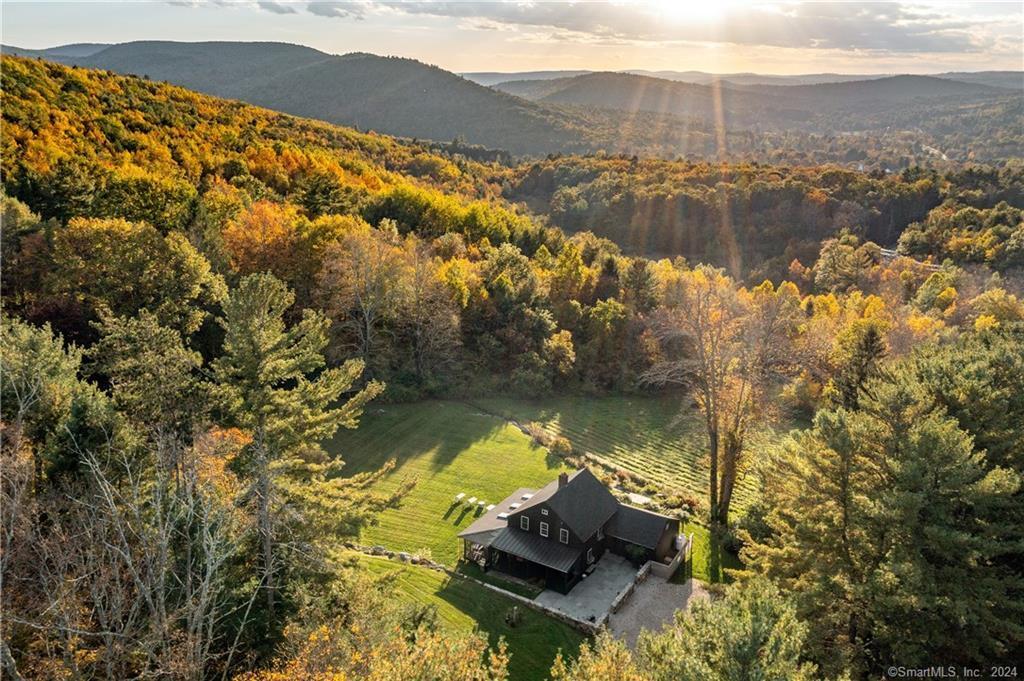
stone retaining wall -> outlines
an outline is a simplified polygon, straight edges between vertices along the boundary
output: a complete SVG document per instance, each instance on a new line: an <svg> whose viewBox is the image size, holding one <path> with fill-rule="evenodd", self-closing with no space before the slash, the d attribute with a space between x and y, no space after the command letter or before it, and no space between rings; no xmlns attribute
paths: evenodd
<svg viewBox="0 0 1024 681"><path fill-rule="evenodd" d="M646 562L637 572L631 584L612 601L610 612L603 615L594 622L580 620L521 595L492 584L458 572L448 567L426 558L405 552L395 552L380 546L369 547L346 542L344 547L369 555L382 557L399 562L416 565L443 572L453 578L468 580L524 606L564 623L588 635L595 635L605 628L610 614L618 612L633 594L638 584L642 583L652 574L667 581L688 557L692 546L693 535L691 532L686 543L677 553L669 564L663 564L651 561Z"/></svg>
<svg viewBox="0 0 1024 681"><path fill-rule="evenodd" d="M380 546L367 547L346 541L345 547L364 554L386 558L394 561L417 565L442 572L454 578L471 581L485 588L568 625L588 635L595 635L605 627L608 617L607 613L595 622L590 622L576 619L524 596L458 572L446 566L425 558L404 552L395 552Z"/></svg>
<svg viewBox="0 0 1024 681"><path fill-rule="evenodd" d="M614 599L611 605L609 614L617 613L632 595L637 585L643 583L650 574L652 564L649 560L638 570L631 584L621 593ZM606 620L608 615L605 615Z"/></svg>

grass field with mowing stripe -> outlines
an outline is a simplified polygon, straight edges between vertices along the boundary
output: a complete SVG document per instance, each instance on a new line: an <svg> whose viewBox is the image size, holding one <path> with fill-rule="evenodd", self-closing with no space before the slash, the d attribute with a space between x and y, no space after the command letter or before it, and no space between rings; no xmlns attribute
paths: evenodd
<svg viewBox="0 0 1024 681"><path fill-rule="evenodd" d="M683 491L702 498L706 496L708 481L707 438L701 415L694 409L680 415L680 397L635 397L611 396L594 398L558 397L535 401L495 398L472 400L483 410L523 424L536 421L549 434L568 438L575 450L594 455L614 466L639 475L665 489ZM734 493L733 509L737 515L752 501L755 490L753 475L739 481ZM764 429L751 436L750 449L755 451L778 435L772 429Z"/></svg>
<svg viewBox="0 0 1024 681"><path fill-rule="evenodd" d="M373 573L382 574L397 572L396 587L399 596L413 602L435 606L442 626L450 630L467 632L477 629L486 636L493 647L504 636L510 653L510 677L517 681L530 681L546 678L559 648L566 657L574 657L585 635L563 624L520 605L521 621L516 627L510 627L504 620L505 614L515 603L468 580L453 578L440 572L417 566L399 564L380 558L360 555L360 563Z"/></svg>
<svg viewBox="0 0 1024 681"><path fill-rule="evenodd" d="M380 514L378 525L364 529L359 542L368 545L380 544L392 550L412 552L428 549L434 561L454 566L461 548L456 534L473 522L477 514L463 505L452 505L453 497L460 492L496 504L520 487L539 488L556 478L559 472L567 469L560 458L533 444L528 437L501 419L459 402L428 401L410 404L372 406L368 408L357 430L340 432L325 447L346 462L346 475L377 469L392 457L397 461L396 467L381 483L381 490L393 490L409 479L417 479L417 484L398 508Z"/></svg>

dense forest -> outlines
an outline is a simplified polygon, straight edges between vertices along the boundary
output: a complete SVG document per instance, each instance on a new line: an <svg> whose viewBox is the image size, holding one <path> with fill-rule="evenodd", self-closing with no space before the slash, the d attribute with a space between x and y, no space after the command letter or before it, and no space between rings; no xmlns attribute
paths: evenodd
<svg viewBox="0 0 1024 681"><path fill-rule="evenodd" d="M385 494L373 486L394 464L353 475L322 446L339 428L356 429L368 406L437 396L662 393L699 412L707 434L708 484L701 495L657 489L668 508L696 516L744 560L723 597L694 607L663 632L643 634L633 650L605 634L559 656L550 674L558 679L877 678L889 664L987 664L1024 654L1024 460L1024 315L1020 279L1024 258L1024 175L1018 162L943 171L913 168L889 175L836 168L643 160L598 154L505 165L444 145L404 141L293 117L135 77L7 56L3 57L3 362L2 609L0 670L24 678L507 679L510 651L478 634L454 636L424 607L393 598L394 584L363 571L341 548L380 512L401 503L415 481ZM766 452L750 445L753 430L786 416L806 424ZM732 494L744 476L757 477L758 502L738 512ZM574 463L572 447L546 443Z"/></svg>
<svg viewBox="0 0 1024 681"><path fill-rule="evenodd" d="M766 278L778 281L786 277L794 258L809 266L817 256L822 242L844 230L888 248L895 248L899 239L902 253L958 264L984 263L1001 272L1020 270L1023 233L1019 210L1024 169L1017 163L999 169L979 167L942 173L914 168L895 174L857 172L829 166L722 165L604 157L572 157L523 164L507 172L504 195L550 217L551 223L569 232L589 230L622 246L628 252L659 257L682 255L692 261L726 265L733 275L756 283ZM958 231L949 224L950 214L960 215ZM928 244L914 246L925 238Z"/></svg>

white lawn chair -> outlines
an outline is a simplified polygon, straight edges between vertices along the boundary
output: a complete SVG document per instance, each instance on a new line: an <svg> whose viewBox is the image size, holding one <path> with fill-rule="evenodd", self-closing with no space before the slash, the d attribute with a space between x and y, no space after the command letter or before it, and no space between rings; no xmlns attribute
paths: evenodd
<svg viewBox="0 0 1024 681"><path fill-rule="evenodd" d="M468 505L471 506L475 505L477 501L477 499L474 495L474 497L470 497L467 502Z"/></svg>
<svg viewBox="0 0 1024 681"><path fill-rule="evenodd" d="M465 497L467 495L464 493L458 493L454 498L455 503L461 502Z"/></svg>

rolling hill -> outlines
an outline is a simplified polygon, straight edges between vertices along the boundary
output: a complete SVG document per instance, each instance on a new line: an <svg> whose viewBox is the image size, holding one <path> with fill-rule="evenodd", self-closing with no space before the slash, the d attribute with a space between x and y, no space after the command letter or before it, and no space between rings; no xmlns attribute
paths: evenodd
<svg viewBox="0 0 1024 681"><path fill-rule="evenodd" d="M471 73L464 77L415 60L360 53L333 55L301 45L266 42L196 42L141 41L107 46L96 44L67 45L45 50L3 49L64 63L144 76L221 97L236 99L292 114L397 136L447 142L454 140L522 156L604 151L632 155L698 159L717 158L771 162L806 162L870 162L881 168L938 158L925 148L940 148L951 159L1000 160L1014 155L1021 145L1014 131L1021 129L1021 91L993 86L1010 82L1015 73L962 74L963 80L930 76L900 76L810 84L764 84L749 74L734 74L740 82L718 81L712 85L684 82L685 77L704 78L702 72L666 72L672 79L613 72L543 71L518 74L521 78L486 87L469 78L488 82L511 74ZM802 83L832 77L833 73L795 77L768 77L768 83ZM830 138L848 133L860 136L834 145ZM728 144L721 145L715 131L724 123Z"/></svg>
<svg viewBox="0 0 1024 681"><path fill-rule="evenodd" d="M719 103L727 118L727 125L751 126L771 121L778 124L788 125L808 117L808 112L791 108L783 97L722 87L720 88L623 73L607 72L596 72L575 77L550 81L518 81L512 84L498 84L498 89L547 104L572 105L628 111L643 111L708 121L715 121Z"/></svg>
<svg viewBox="0 0 1024 681"><path fill-rule="evenodd" d="M465 78L484 86L491 86L514 80L550 80L562 78L568 78L593 72L588 70L546 70L544 71L514 72L465 72L458 74Z"/></svg>
<svg viewBox="0 0 1024 681"><path fill-rule="evenodd" d="M0 45L0 52L7 55L58 60L63 58L74 59L85 57L112 46L107 43L75 43L40 49L29 49L6 45Z"/></svg>
<svg viewBox="0 0 1024 681"><path fill-rule="evenodd" d="M675 81L706 85L716 82L723 82L738 86L763 85L807 85L881 79L899 74L854 74L820 73L785 75L750 73L725 73L721 74L692 70L686 71L629 69L620 72ZM550 70L522 72L467 72L460 75L481 84L491 86L515 81L548 80L567 78L596 72L584 70ZM1014 90L1024 89L1024 71L980 71L976 72L948 72L929 75L936 78L972 83L979 83Z"/></svg>
<svg viewBox="0 0 1024 681"><path fill-rule="evenodd" d="M1012 91L981 83L971 83L923 75L900 75L874 79L832 83L823 83L804 85L767 85L745 86L744 90L794 102L818 109L842 109L866 103L875 104L880 103L902 105L921 98L983 98L1013 95Z"/></svg>
<svg viewBox="0 0 1024 681"><path fill-rule="evenodd" d="M586 121L473 83L447 71L413 60L358 53L336 56L306 47L284 43L192 42L143 41L115 45L84 57L44 56L66 63L149 77L220 97L236 99L289 113L389 134L445 141L460 137L471 143L506 149L519 154L539 154L554 151L586 150L578 129L586 126Z"/></svg>
<svg viewBox="0 0 1024 681"><path fill-rule="evenodd" d="M952 72L937 74L936 77L970 83L979 83L1008 89L1019 92L1024 88L1024 71L983 71L981 72Z"/></svg>
<svg viewBox="0 0 1024 681"><path fill-rule="evenodd" d="M574 77L549 80L520 80L499 84L495 88L547 106L573 106L596 110L614 109L634 116L639 113L694 122L705 130L723 126L731 154L742 148L748 159L778 161L778 149L808 150L816 162L866 159L868 149L887 149L886 160L879 159L881 169L934 160L1003 160L1024 154L1024 90L996 87L981 80L1001 81L993 73L975 83L930 76L904 75L844 82L797 85L741 85L723 81L711 86L623 73L597 72ZM834 149L837 136L845 150L828 158L826 149ZM705 155L714 150L703 145Z"/></svg>
<svg viewBox="0 0 1024 681"><path fill-rule="evenodd" d="M1012 91L980 83L969 83L928 76L906 75L855 81L801 85L738 85L724 81L718 84L704 85L624 73L596 72L573 77L550 80L522 80L499 84L495 87L507 93L549 104L569 104L634 111L645 111L711 119L719 100L724 112L735 118L784 126L808 120L817 112L839 110L867 105L904 105L921 98L962 98L983 99L1013 95Z"/></svg>

